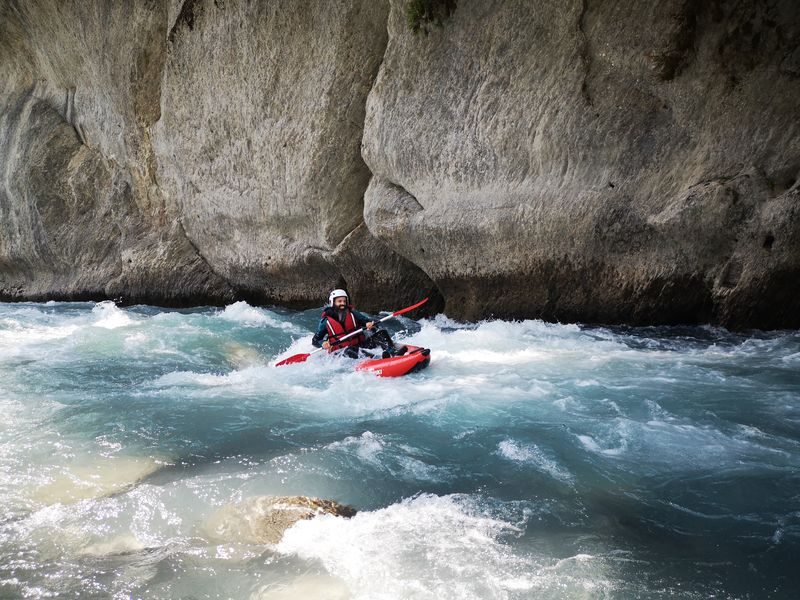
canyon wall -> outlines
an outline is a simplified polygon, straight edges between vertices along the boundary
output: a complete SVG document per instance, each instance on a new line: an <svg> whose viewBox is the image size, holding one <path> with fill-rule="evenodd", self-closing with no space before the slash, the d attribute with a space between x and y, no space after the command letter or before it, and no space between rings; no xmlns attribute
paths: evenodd
<svg viewBox="0 0 800 600"><path fill-rule="evenodd" d="M169 305L224 303L236 299L295 306L318 306L332 286L347 286L360 308L392 308L431 294L431 310L466 319L540 317L551 320L635 324L716 323L735 328L800 328L800 5L793 1L690 1L642 2L435 0L416 34L408 21L410 0L280 2L263 0L106 1L4 0L0 5L0 299L112 298Z"/></svg>

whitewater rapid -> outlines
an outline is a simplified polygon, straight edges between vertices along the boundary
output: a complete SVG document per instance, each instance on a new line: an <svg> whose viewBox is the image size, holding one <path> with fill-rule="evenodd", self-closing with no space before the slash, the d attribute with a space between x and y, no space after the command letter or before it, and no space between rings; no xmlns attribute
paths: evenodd
<svg viewBox="0 0 800 600"><path fill-rule="evenodd" d="M227 307L169 310L145 306L126 308L106 303L0 304L0 597L273 598L423 599L791 597L800 582L793 566L800 537L800 332L735 334L715 328L603 328L535 321L460 323L442 317L417 321L401 317L386 324L397 339L432 349L429 369L400 379L384 379L353 370L351 361L318 354L298 366L274 367L281 358L307 351L320 312L257 308L240 302ZM209 519L228 504L269 495L304 495L335 500L359 510L354 518L324 516L291 526L277 545L240 538L221 541L207 536Z"/></svg>

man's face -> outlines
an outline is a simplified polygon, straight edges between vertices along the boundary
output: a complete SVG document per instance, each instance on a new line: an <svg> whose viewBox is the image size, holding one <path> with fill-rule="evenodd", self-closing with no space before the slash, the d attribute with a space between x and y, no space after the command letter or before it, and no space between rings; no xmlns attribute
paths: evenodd
<svg viewBox="0 0 800 600"><path fill-rule="evenodd" d="M334 307L339 310L340 310L344 309L347 305L347 298L342 296L343 297L338 297L334 299Z"/></svg>

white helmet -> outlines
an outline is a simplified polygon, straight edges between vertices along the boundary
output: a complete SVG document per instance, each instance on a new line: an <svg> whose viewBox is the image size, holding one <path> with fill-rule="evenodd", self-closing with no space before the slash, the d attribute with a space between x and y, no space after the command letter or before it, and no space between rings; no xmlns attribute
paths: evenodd
<svg viewBox="0 0 800 600"><path fill-rule="evenodd" d="M335 299L339 297L343 297L347 298L349 303L349 297L346 291L342 289L334 289L329 296L328 305L333 306Z"/></svg>

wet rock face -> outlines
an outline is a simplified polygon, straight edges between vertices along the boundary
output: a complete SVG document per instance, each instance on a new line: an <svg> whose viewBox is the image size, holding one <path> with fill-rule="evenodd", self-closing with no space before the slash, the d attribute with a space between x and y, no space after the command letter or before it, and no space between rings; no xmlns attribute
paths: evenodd
<svg viewBox="0 0 800 600"><path fill-rule="evenodd" d="M779 282L800 274L800 225L798 207L800 80L792 67L800 38L800 10L796 2L765 2L567 3L485 2L462 0L444 27L416 36L408 34L402 1L392 1L387 51L367 105L363 155L374 176L365 197L366 224L379 239L421 268L435 281L445 298L447 314L469 318L541 316L547 319L636 323L719 322L732 327L800 326L800 296ZM778 297L788 305L765 310Z"/></svg>
<svg viewBox="0 0 800 600"><path fill-rule="evenodd" d="M0 298L118 298L162 304L228 303L236 298L293 305L319 305L331 288L345 285L363 308L385 308L436 290L423 272L376 240L363 225L362 206L369 173L359 153L365 101L385 47L388 4L367 1L287 3L208 0L126 3L33 1L7 1L0 9L0 159L5 175L0 181L0 207L11 216L0 223ZM47 123L29 121L31 103L49 114Z"/></svg>
<svg viewBox="0 0 800 600"><path fill-rule="evenodd" d="M0 137L7 141L0 163L5 174L0 189L0 210L3 234L0 240L0 296L12 299L47 299L54 296L70 299L107 297L122 298L129 302L156 300L165 304L183 304L190 300L226 295L226 288L200 260L176 223L157 222L137 204L132 182L97 150L82 143L76 131L35 89L17 102L6 115L5 127L0 126Z"/></svg>
<svg viewBox="0 0 800 600"><path fill-rule="evenodd" d="M232 287L211 271L184 234L176 206L161 193L156 181L149 127L160 118L160 79L166 48L164 37L167 11L154 2L130 5L107 3L9 1L0 6L0 217L0 299L48 299L121 298L128 302L153 302L170 305L233 299Z"/></svg>
<svg viewBox="0 0 800 600"><path fill-rule="evenodd" d="M165 192L179 203L186 233L215 271L234 283L245 296L287 304L317 302L344 277L332 255L344 252L340 245L363 221L361 200L370 175L360 155L365 101L385 48L387 5L366 0L338 3L322 0L298 3L254 2L219 2L192 0L184 2L169 32L169 49L162 86L162 118L155 130L159 180ZM362 262L371 260L367 248L350 246L345 254ZM362 288L348 272L347 282L356 298ZM402 271L386 278L402 279ZM408 263L405 271L418 270Z"/></svg>
<svg viewBox="0 0 800 600"><path fill-rule="evenodd" d="M660 3L467 0L434 2L437 23L422 23L416 35L408 24L407 0L291 3L208 0L124 3L7 0L0 13L0 298L117 297L164 304L228 302L235 298L292 305L319 305L330 288L345 286L363 309L398 307L432 294L431 308L459 318L534 317L566 321L648 323L713 322L733 327L800 327L800 212L800 103L800 4L794 1L672 0Z"/></svg>

